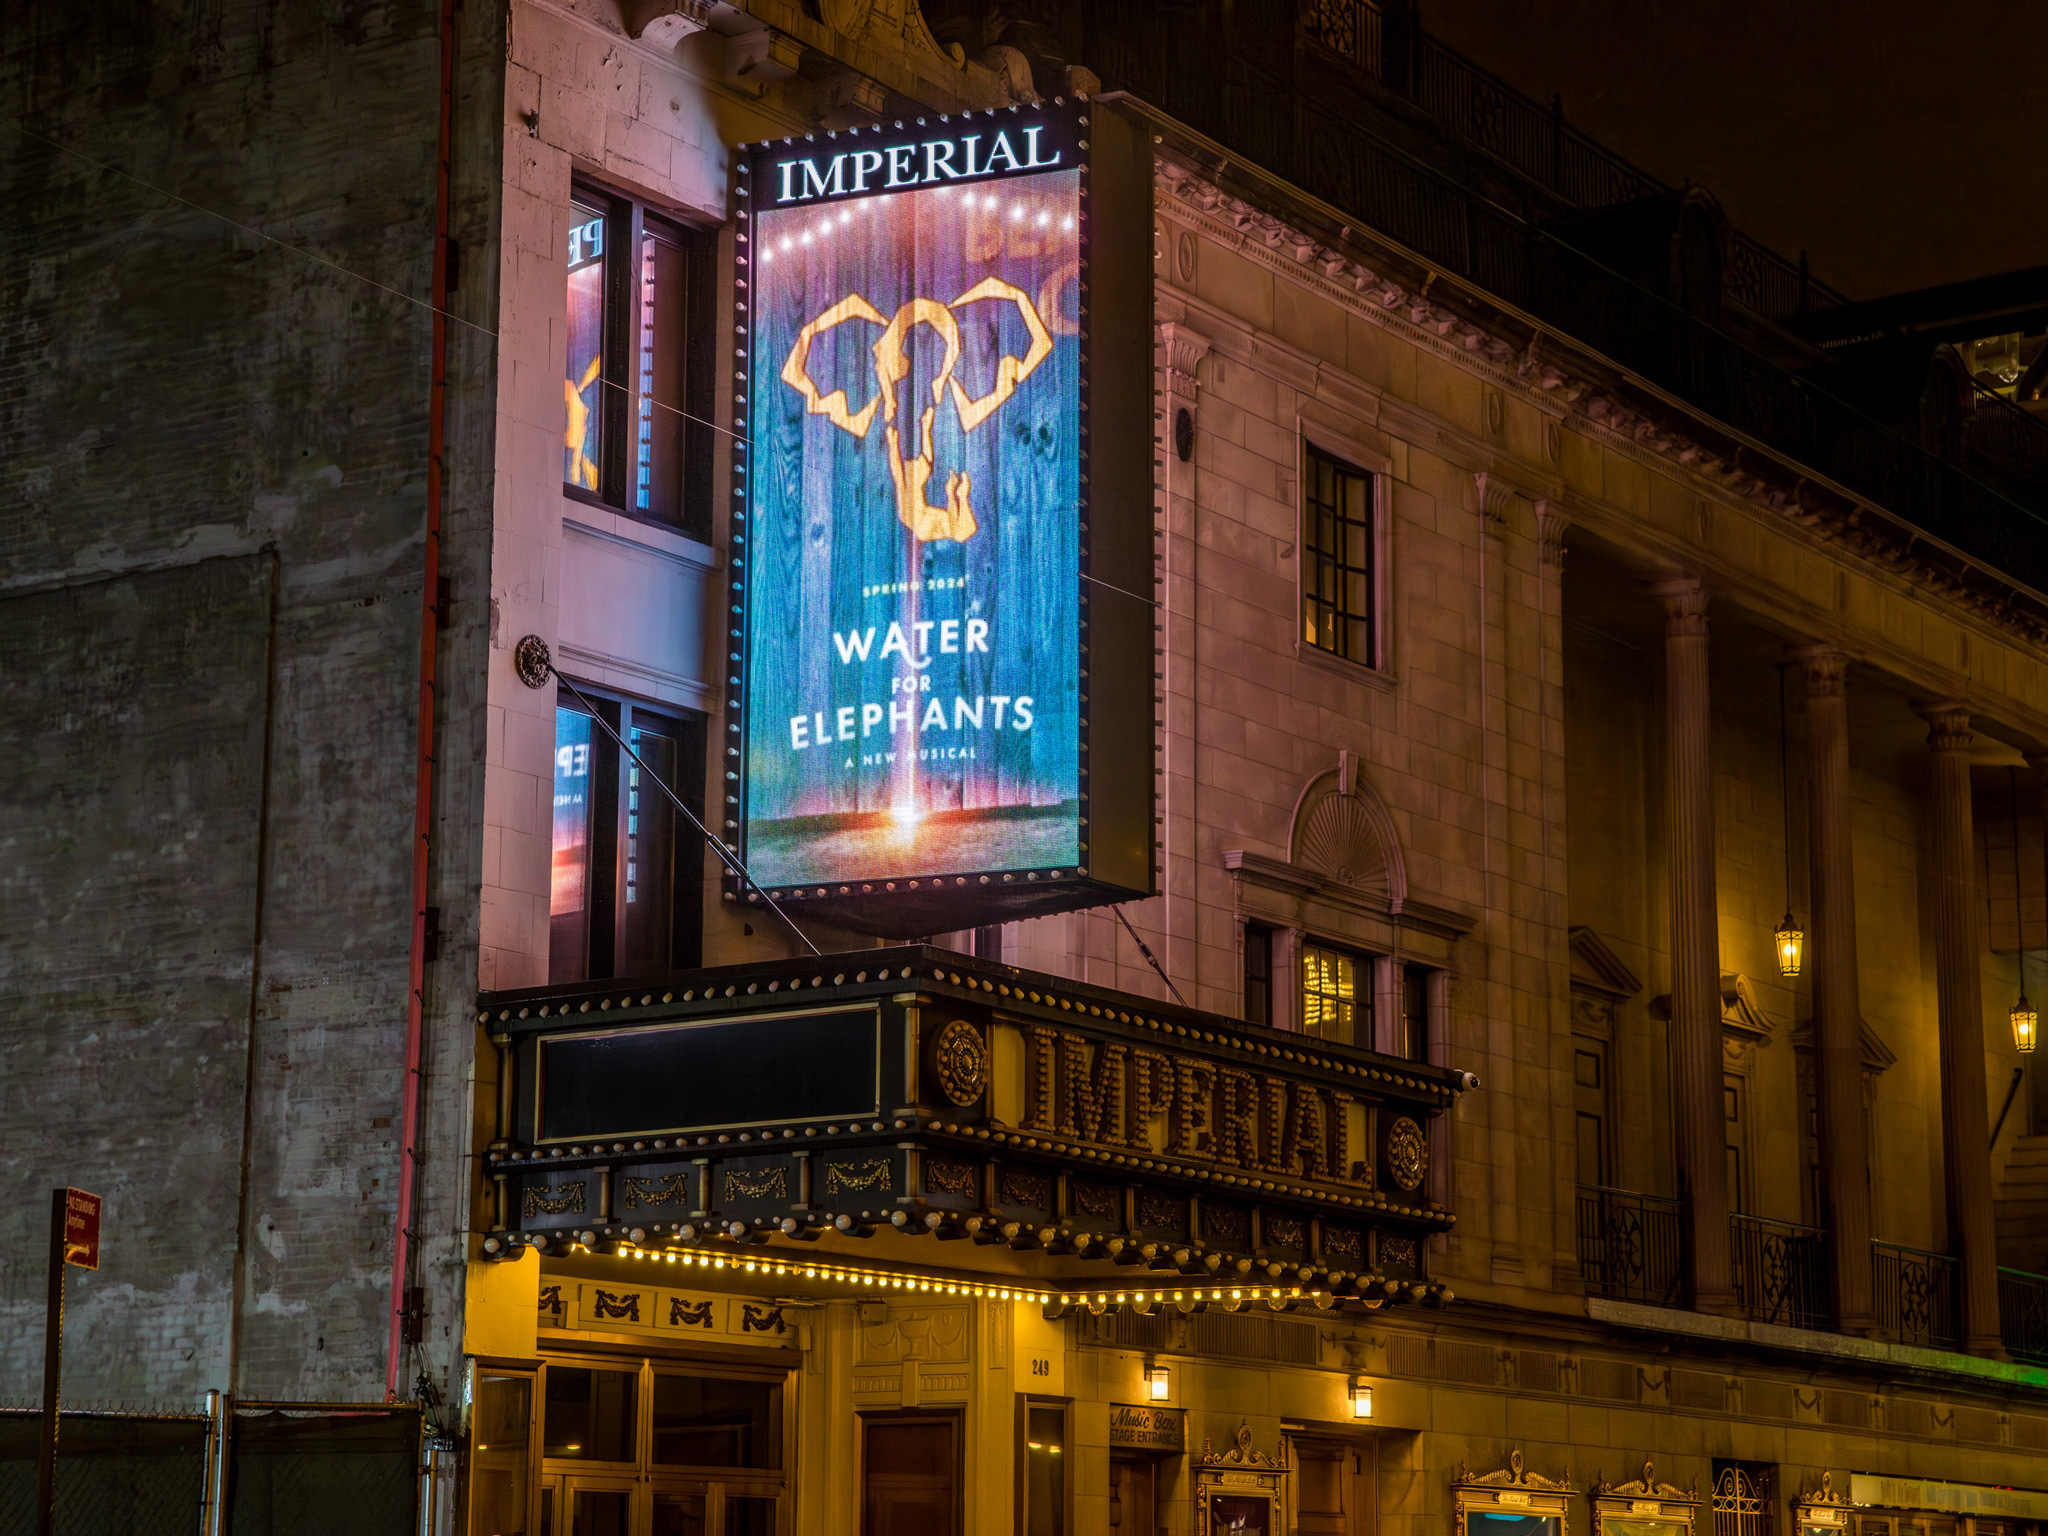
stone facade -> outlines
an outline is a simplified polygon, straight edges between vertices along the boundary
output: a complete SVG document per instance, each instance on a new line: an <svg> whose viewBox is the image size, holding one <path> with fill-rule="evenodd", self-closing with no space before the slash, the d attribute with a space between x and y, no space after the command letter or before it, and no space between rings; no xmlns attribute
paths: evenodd
<svg viewBox="0 0 2048 1536"><path fill-rule="evenodd" d="M992 957L1130 1011L1173 1000L1268 1051L1302 1050L1301 955L1319 945L1359 956L1355 1066L1472 1074L1413 1150L1428 1225L1397 1306L1322 1253L1295 1266L1304 1297L1231 1295L1198 1253L1112 1269L1048 1196L1042 1232L933 1223L921 1244L879 1212L651 1244L602 1213L535 1253L508 1212L505 1160L561 1154L516 1144L526 1019L571 995L549 984L555 695L514 670L526 635L587 686L714 722L730 686L716 615L731 552L722 502L689 534L563 492L570 198L596 186L672 219L714 253L719 376L733 276L732 144L1094 88L1085 60L896 3L517 0L505 11L388 6L360 36L225 12L144 43L103 19L45 14L0 72L50 108L0 170L21 207L1 306L18 377L4 452L19 525L0 570L13 755L8 880L0 1164L24 1190L71 1182L107 1195L108 1266L73 1285L71 1392L187 1405L210 1388L261 1399L469 1402L480 1373L591 1359L704 1360L782 1382L790 1435L780 1531L855 1532L864 1414L959 1411L964 1531L987 1536L1017 1519L1022 1403L1059 1405L1075 1531L1113 1528L1110 1416L1165 1362L1193 1455L1156 1462L1157 1529L1195 1536L1201 1446L1332 1443L1358 1457L1346 1531L1442 1536L1456 1473L1526 1465L1584 1488L1641 1474L1706 1494L1725 1460L1773 1466L1773 1508L1854 1471L2001 1487L2048 1487L2048 1373L2000 1359L1993 1178L2048 1122L2030 1090L2003 1116L2019 1059L2008 1024L2043 833L2030 767L2013 836L2004 774L2048 751L2048 650L2016 605L1963 588L1711 445L1721 427L1673 399L1644 403L1574 344L1214 146L1137 101L1106 102L1153 135L1159 895L1007 926ZM1370 483L1374 654L1343 660L1303 638L1304 500L1311 451ZM436 657L414 1258L421 1345L388 1355L405 1101L423 629ZM1663 1295L1618 1296L1584 1228L1589 1190L1606 1187L1691 1224ZM1755 1315L1760 1258L1738 1234L1774 1224L1848 1234L1823 1277L1842 1329ZM0 1280L0 1397L31 1398L40 1354L40 1202L18 1202ZM1959 1347L1932 1348L1873 1284L1857 1221L1889 1254L1961 1254ZM776 965L797 946L724 896L708 858L699 928L705 967ZM434 419L436 209L449 225L439 589L423 580ZM681 977L573 995L578 1012L674 1005ZM453 46L448 195L435 182L443 31ZM1806 974L1780 975L1772 933L1787 906L1807 925ZM1247 1027L1255 945L1270 945L1272 1035ZM709 473L726 484L735 412L718 392ZM657 1323L651 1266L706 1339ZM1006 1086L995 1128L1045 1134ZM521 1474L550 1499L575 1470L564 1458ZM869 940L811 925L819 949L856 957ZM92 65L58 89L55 53Z"/></svg>

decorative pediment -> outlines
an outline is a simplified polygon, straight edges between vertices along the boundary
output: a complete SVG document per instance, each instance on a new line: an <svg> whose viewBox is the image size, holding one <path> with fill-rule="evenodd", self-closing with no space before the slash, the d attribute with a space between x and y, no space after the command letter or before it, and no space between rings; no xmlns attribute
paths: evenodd
<svg viewBox="0 0 2048 1536"><path fill-rule="evenodd" d="M1595 930L1588 926L1574 926L1569 931L1570 980L1573 987L1606 995L1617 1003L1639 995L1643 984Z"/></svg>
<svg viewBox="0 0 2048 1536"><path fill-rule="evenodd" d="M1720 976L1722 1023L1726 1032L1757 1044L1767 1043L1772 1030L1771 1022L1759 1004L1753 984L1743 974L1723 972Z"/></svg>
<svg viewBox="0 0 2048 1536"><path fill-rule="evenodd" d="M1573 1486L1566 1476L1554 1479L1526 1471L1522 1452L1517 1448L1511 1454L1508 1468L1476 1476L1470 1475L1467 1464L1460 1460L1456 1482L1459 1486L1480 1487L1502 1487L1566 1493L1573 1491Z"/></svg>
<svg viewBox="0 0 2048 1536"><path fill-rule="evenodd" d="M1340 752L1338 766L1312 778L1298 796L1290 841L1290 862L1330 881L1380 899L1397 910L1408 892L1405 867L1392 818L1384 803L1357 772L1357 764L1349 752Z"/></svg>
<svg viewBox="0 0 2048 1536"><path fill-rule="evenodd" d="M1270 1455L1253 1448L1253 1436L1247 1420L1241 1422L1234 1436L1234 1444L1227 1451L1216 1451L1211 1440L1205 1437L1198 1466L1205 1468L1222 1467L1238 1467L1282 1471L1287 1470L1286 1441L1282 1437L1277 1451Z"/></svg>
<svg viewBox="0 0 2048 1536"><path fill-rule="evenodd" d="M1606 1497L1698 1502L1697 1488L1681 1489L1672 1484L1659 1482L1654 1479L1654 1463L1646 1459L1641 1475L1638 1479L1619 1485L1605 1484L1596 1473L1590 1492L1596 1498Z"/></svg>
<svg viewBox="0 0 2048 1536"><path fill-rule="evenodd" d="M1879 1076L1897 1061L1896 1053L1871 1028L1866 1021L1859 1024L1860 1053L1864 1072L1871 1077ZM1800 1022L1793 1031L1790 1038L1796 1050L1810 1051L1816 1048L1814 1022L1809 1018Z"/></svg>

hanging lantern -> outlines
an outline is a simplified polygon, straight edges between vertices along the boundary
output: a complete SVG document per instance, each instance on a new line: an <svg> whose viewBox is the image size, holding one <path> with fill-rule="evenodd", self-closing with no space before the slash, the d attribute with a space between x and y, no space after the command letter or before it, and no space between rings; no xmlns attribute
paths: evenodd
<svg viewBox="0 0 2048 1536"><path fill-rule="evenodd" d="M1796 925L1792 914L1788 909L1774 934L1776 952L1782 975L1789 978L1798 977L1802 972L1804 933Z"/></svg>
<svg viewBox="0 0 2048 1536"><path fill-rule="evenodd" d="M2038 1025L2038 1015L2023 991L2011 1011L2010 1016L2016 1049L2023 1054L2031 1053L2035 1048Z"/></svg>

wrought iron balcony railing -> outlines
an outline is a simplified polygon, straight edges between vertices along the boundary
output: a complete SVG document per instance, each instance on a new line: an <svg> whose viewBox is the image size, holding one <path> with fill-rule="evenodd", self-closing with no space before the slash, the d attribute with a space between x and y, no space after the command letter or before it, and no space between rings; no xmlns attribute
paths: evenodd
<svg viewBox="0 0 2048 1536"><path fill-rule="evenodd" d="M1340 83L1297 79L1290 51L1250 46L1219 48L1199 30L1162 25L1157 8L1128 0L1093 0L1076 32L1085 30L1106 86L1129 91L1245 159L1291 182L1423 260L1602 355L1740 436L1753 440L1923 534L2041 591L2048 591L2048 516L2048 492L2006 492L1927 452L1912 430L1878 420L1820 377L1794 373L1748 345L1676 306L1384 139Z"/></svg>
<svg viewBox="0 0 2048 1536"><path fill-rule="evenodd" d="M1874 1240L1872 1250L1874 1301L1880 1328L1901 1342L1952 1350L1960 1343L1957 1307L1960 1263L1956 1257Z"/></svg>
<svg viewBox="0 0 2048 1536"><path fill-rule="evenodd" d="M1738 1300L1745 1315L1753 1320L1800 1328L1826 1330L1833 1327L1828 1234L1821 1229L1738 1214L1731 1217L1732 1260Z"/></svg>
<svg viewBox="0 0 2048 1536"><path fill-rule="evenodd" d="M2013 1359L2028 1364L2048 1364L2048 1277L2014 1269L2000 1268L1998 1278L2002 1339Z"/></svg>
<svg viewBox="0 0 2048 1536"><path fill-rule="evenodd" d="M1596 1186L1579 1186L1577 1201L1577 1248L1581 1269L1589 1292L1606 1297L1668 1307L1681 1304L1683 1285L1683 1203L1679 1200Z"/></svg>

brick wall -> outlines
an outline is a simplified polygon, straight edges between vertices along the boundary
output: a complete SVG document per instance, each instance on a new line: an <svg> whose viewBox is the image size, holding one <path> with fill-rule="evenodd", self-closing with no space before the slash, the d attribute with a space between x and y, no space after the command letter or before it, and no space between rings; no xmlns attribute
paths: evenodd
<svg viewBox="0 0 2048 1536"><path fill-rule="evenodd" d="M428 308L440 56L437 6L413 0L348 13L229 4L180 13L37 4L12 19L0 46L0 80L48 142L11 134L0 170L9 217L0 287L8 381L0 444L10 534L0 555L0 627L12 640L5 753L38 773L9 776L9 876L0 969L34 984L12 989L0 1164L13 1191L0 1232L0 1396L35 1397L40 1385L43 1189L70 1180L107 1194L106 1268L73 1284L66 1396L184 1400L216 1386L254 1397L382 1398L407 995L431 324ZM450 530L489 479L489 422L464 411L490 352L456 324L450 348ZM444 891L453 1010L430 977L430 1070L459 1084L470 982L459 881ZM445 563L459 606L446 649L482 649L481 548L453 540ZM462 688L451 681L438 812L458 826L468 818ZM458 215L473 259L490 248L491 200L467 192L483 156L458 157ZM466 86L493 93L473 66L502 56L487 16L473 19ZM459 1154L463 1130L430 1117L425 1143ZM429 1263L419 1277L451 1317L451 1282Z"/></svg>

